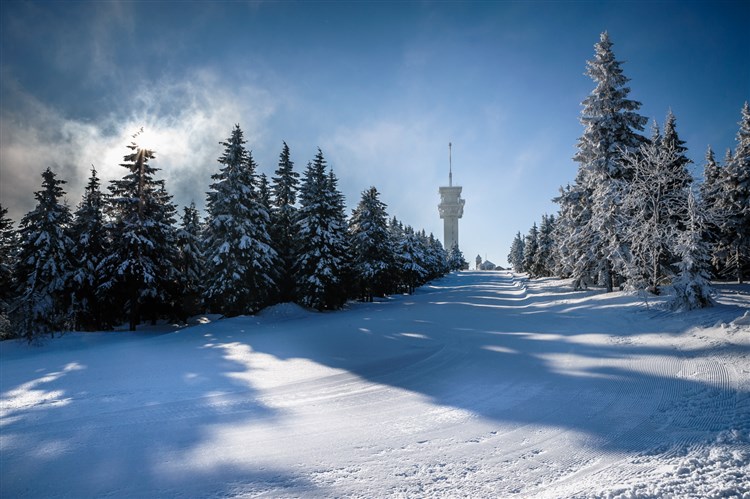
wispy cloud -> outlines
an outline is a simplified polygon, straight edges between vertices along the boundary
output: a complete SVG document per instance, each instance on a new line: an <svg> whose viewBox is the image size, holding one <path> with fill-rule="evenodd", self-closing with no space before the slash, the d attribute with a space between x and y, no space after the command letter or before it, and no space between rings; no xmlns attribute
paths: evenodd
<svg viewBox="0 0 750 499"><path fill-rule="evenodd" d="M33 192L39 189L42 170L52 167L67 182L68 202L73 206L78 203L92 163L105 181L122 177L123 169L119 167L132 134L142 126L147 131L142 146L156 149L155 167L161 168L161 176L166 179L168 191L173 194L177 203L184 204L194 200L200 207L210 181L210 176L217 168L216 159L221 151L220 141L228 137L234 123L240 123L250 143L262 140L265 121L275 112L275 101L268 91L248 85L230 86L224 83L212 71L196 71L181 81L167 80L139 88L124 107L131 110L126 114L114 113L94 122L69 118L56 109L39 101L18 87L14 93L16 104L12 110L3 109L0 119L0 158L2 182L0 197L14 219L19 219L34 206Z"/></svg>

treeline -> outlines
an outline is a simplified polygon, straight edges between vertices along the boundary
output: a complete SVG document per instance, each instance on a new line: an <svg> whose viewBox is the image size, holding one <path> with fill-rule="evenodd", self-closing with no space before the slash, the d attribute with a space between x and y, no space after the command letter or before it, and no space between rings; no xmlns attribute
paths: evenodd
<svg viewBox="0 0 750 499"><path fill-rule="evenodd" d="M637 113L642 103L627 98L630 90L607 33L603 33L587 72L597 86L584 101L581 121L585 129L579 141L574 159L578 164L578 173L573 183L563 188L554 200L560 207L557 215L544 215L538 227L536 222L525 236L517 232L507 259L516 272L526 272L532 277L553 276L572 279L576 290L594 284L604 286L608 292L616 288L645 290L658 295L664 286L674 287L675 307L696 308L711 305L711 279L733 278L741 283L750 270L750 108L747 101L742 109L735 152L728 150L722 163L717 161L710 146L707 150L702 183L695 182L688 168L687 148L678 135L675 116L669 111L662 130L655 121L649 138L641 134L648 120Z"/></svg>
<svg viewBox="0 0 750 499"><path fill-rule="evenodd" d="M21 336L31 340L40 335L69 330L106 330L128 321L131 331L143 320L167 319L184 321L190 316L206 312L231 316L251 314L276 303L293 301L316 310L340 309L348 299L368 300L394 293L410 293L421 284L464 266L464 259L457 247L448 254L437 239L390 217L375 187L365 190L352 216L346 217L344 196L337 188L337 179L320 150L300 176L291 160L289 147L284 143L275 174L270 180L260 172L246 144L239 124L222 144L224 148L207 194L206 215L203 221L193 203L179 214L163 181L156 177L158 170L151 163L156 154L131 142L122 164L124 176L111 182L106 194L93 167L83 197L73 214L63 201L65 180L59 180L51 169L43 171L41 189L35 193L36 207L24 216L17 229L0 206L0 337L7 338Z"/></svg>

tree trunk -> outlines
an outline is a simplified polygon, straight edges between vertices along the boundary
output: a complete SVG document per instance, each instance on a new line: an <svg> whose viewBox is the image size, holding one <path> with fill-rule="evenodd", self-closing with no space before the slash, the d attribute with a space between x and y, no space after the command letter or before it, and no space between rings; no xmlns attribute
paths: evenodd
<svg viewBox="0 0 750 499"><path fill-rule="evenodd" d="M740 252L739 245L737 245L735 249L737 276L738 284L743 284L743 276L742 265L740 257Z"/></svg>
<svg viewBox="0 0 750 499"><path fill-rule="evenodd" d="M136 331L136 328L139 322L139 318L138 301L137 297L138 293L138 289L137 285L133 282L131 282L130 287L130 312L129 331Z"/></svg>
<svg viewBox="0 0 750 499"><path fill-rule="evenodd" d="M613 292L613 285L612 266L611 262L608 258L605 262L604 275L604 281L607 293Z"/></svg>

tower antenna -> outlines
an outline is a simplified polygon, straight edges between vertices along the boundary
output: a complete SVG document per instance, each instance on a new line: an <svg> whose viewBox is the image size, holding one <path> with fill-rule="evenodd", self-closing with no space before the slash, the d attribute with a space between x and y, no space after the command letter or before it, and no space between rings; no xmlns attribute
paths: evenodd
<svg viewBox="0 0 750 499"><path fill-rule="evenodd" d="M449 142L449 186L452 186L452 144L453 143Z"/></svg>

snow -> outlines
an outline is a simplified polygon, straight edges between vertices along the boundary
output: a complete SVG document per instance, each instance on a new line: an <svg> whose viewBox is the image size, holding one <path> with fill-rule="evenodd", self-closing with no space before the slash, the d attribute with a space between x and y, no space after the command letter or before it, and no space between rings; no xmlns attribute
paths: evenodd
<svg viewBox="0 0 750 499"><path fill-rule="evenodd" d="M353 303L341 312L314 313L285 302L255 315L224 319L210 315L191 319L192 327L161 326L136 332L74 333L32 347L18 341L0 342L0 497L508 497L750 497L750 363L749 286L719 285L716 308L673 313L657 297L646 305L639 294L571 291L567 281L544 279L529 281L508 272L456 272L414 293L371 303Z"/></svg>

